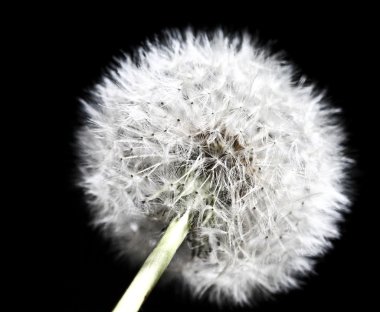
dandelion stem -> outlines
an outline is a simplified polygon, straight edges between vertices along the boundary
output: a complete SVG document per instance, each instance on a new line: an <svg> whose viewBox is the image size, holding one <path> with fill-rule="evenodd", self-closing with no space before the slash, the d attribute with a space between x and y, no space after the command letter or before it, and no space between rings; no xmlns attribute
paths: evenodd
<svg viewBox="0 0 380 312"><path fill-rule="evenodd" d="M172 259L176 251L179 247L188 233L190 226L189 211L187 211L182 217L174 219L170 224L160 241L148 257L132 282L112 312L137 312L144 301L160 278Z"/></svg>

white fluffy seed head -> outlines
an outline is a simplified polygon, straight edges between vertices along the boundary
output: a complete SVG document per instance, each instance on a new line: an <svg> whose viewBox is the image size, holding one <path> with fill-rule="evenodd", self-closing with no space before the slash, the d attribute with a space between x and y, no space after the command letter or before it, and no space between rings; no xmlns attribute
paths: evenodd
<svg viewBox="0 0 380 312"><path fill-rule="evenodd" d="M248 35L227 37L221 30L212 35L174 32L166 34L165 43L149 42L139 50L138 62L126 56L112 72L95 88L92 102L84 105L88 119L79 134L81 161L81 182L93 209L95 222L119 244L121 252L139 263L148 255L171 220L189 208L192 215L192 229L169 267L169 271L186 285L195 296L205 295L215 302L248 303L257 298L257 294L273 293L297 286L299 276L311 270L314 257L323 253L330 245L329 240L338 236L337 222L349 201L345 194L344 185L349 159L344 156L344 134L336 121L336 113L312 87L301 82L294 83L292 67L278 57L272 56L266 49L255 47Z"/></svg>

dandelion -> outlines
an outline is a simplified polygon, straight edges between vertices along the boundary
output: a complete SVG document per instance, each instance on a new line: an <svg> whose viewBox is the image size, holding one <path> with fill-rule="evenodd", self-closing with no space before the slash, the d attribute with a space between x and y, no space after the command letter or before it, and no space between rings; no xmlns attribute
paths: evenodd
<svg viewBox="0 0 380 312"><path fill-rule="evenodd" d="M141 263L157 245L127 292L134 293L118 306L132 305L131 298L144 297L168 265L167 273L183 283L195 297L204 296L217 303L249 304L263 295L280 292L296 287L301 276L312 270L315 257L323 254L339 234L337 223L349 203L345 186L350 159L345 156L343 147L345 136L338 122L337 109L331 107L314 87L302 80L295 82L292 66L266 49L258 47L248 35L232 36L219 31L211 34L187 32L168 32L164 41L147 42L135 58L127 56L95 88L91 101L83 104L88 118L79 133L81 181L94 215L94 222L118 244L121 253L137 263Z"/></svg>

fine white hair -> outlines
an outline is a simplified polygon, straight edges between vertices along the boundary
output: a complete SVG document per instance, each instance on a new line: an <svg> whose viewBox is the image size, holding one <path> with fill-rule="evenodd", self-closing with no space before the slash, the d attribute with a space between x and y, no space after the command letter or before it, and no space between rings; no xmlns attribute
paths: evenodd
<svg viewBox="0 0 380 312"><path fill-rule="evenodd" d="M345 135L338 121L338 113L312 85L294 79L294 71L291 65L265 48L258 47L248 35L227 35L222 31L207 33L181 32L167 32L162 40L148 41L134 57L125 56L94 89L92 99L83 103L87 119L79 133L81 182L94 215L94 222L117 243L122 254L139 263L149 254L172 219L190 208L192 219L191 230L168 269L195 296L205 296L217 303L245 304L255 301L258 296L286 290L298 285L299 277L312 270L314 258L324 253L339 234L337 223L349 203L346 190L347 169L351 161L345 155Z"/></svg>

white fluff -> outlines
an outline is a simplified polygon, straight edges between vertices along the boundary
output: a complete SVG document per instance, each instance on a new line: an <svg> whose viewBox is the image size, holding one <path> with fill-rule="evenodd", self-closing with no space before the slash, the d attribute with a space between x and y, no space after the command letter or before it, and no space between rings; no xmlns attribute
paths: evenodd
<svg viewBox="0 0 380 312"><path fill-rule="evenodd" d="M344 134L336 121L336 112L313 88L301 82L294 83L292 67L278 57L270 55L269 51L255 46L249 36L228 36L219 31L212 35L174 32L166 34L165 43L149 42L138 51L138 61L127 56L119 64L95 89L91 103L84 103L88 119L79 134L81 157L81 182L93 209L95 222L118 243L121 252L139 263L147 256L172 218L190 208L193 217L192 230L168 269L185 284L194 296L206 295L211 301L243 304L255 301L258 295L278 292L297 286L299 277L312 269L313 258L323 253L330 244L329 240L338 236L337 221L349 203L344 186L349 159L344 156Z"/></svg>

